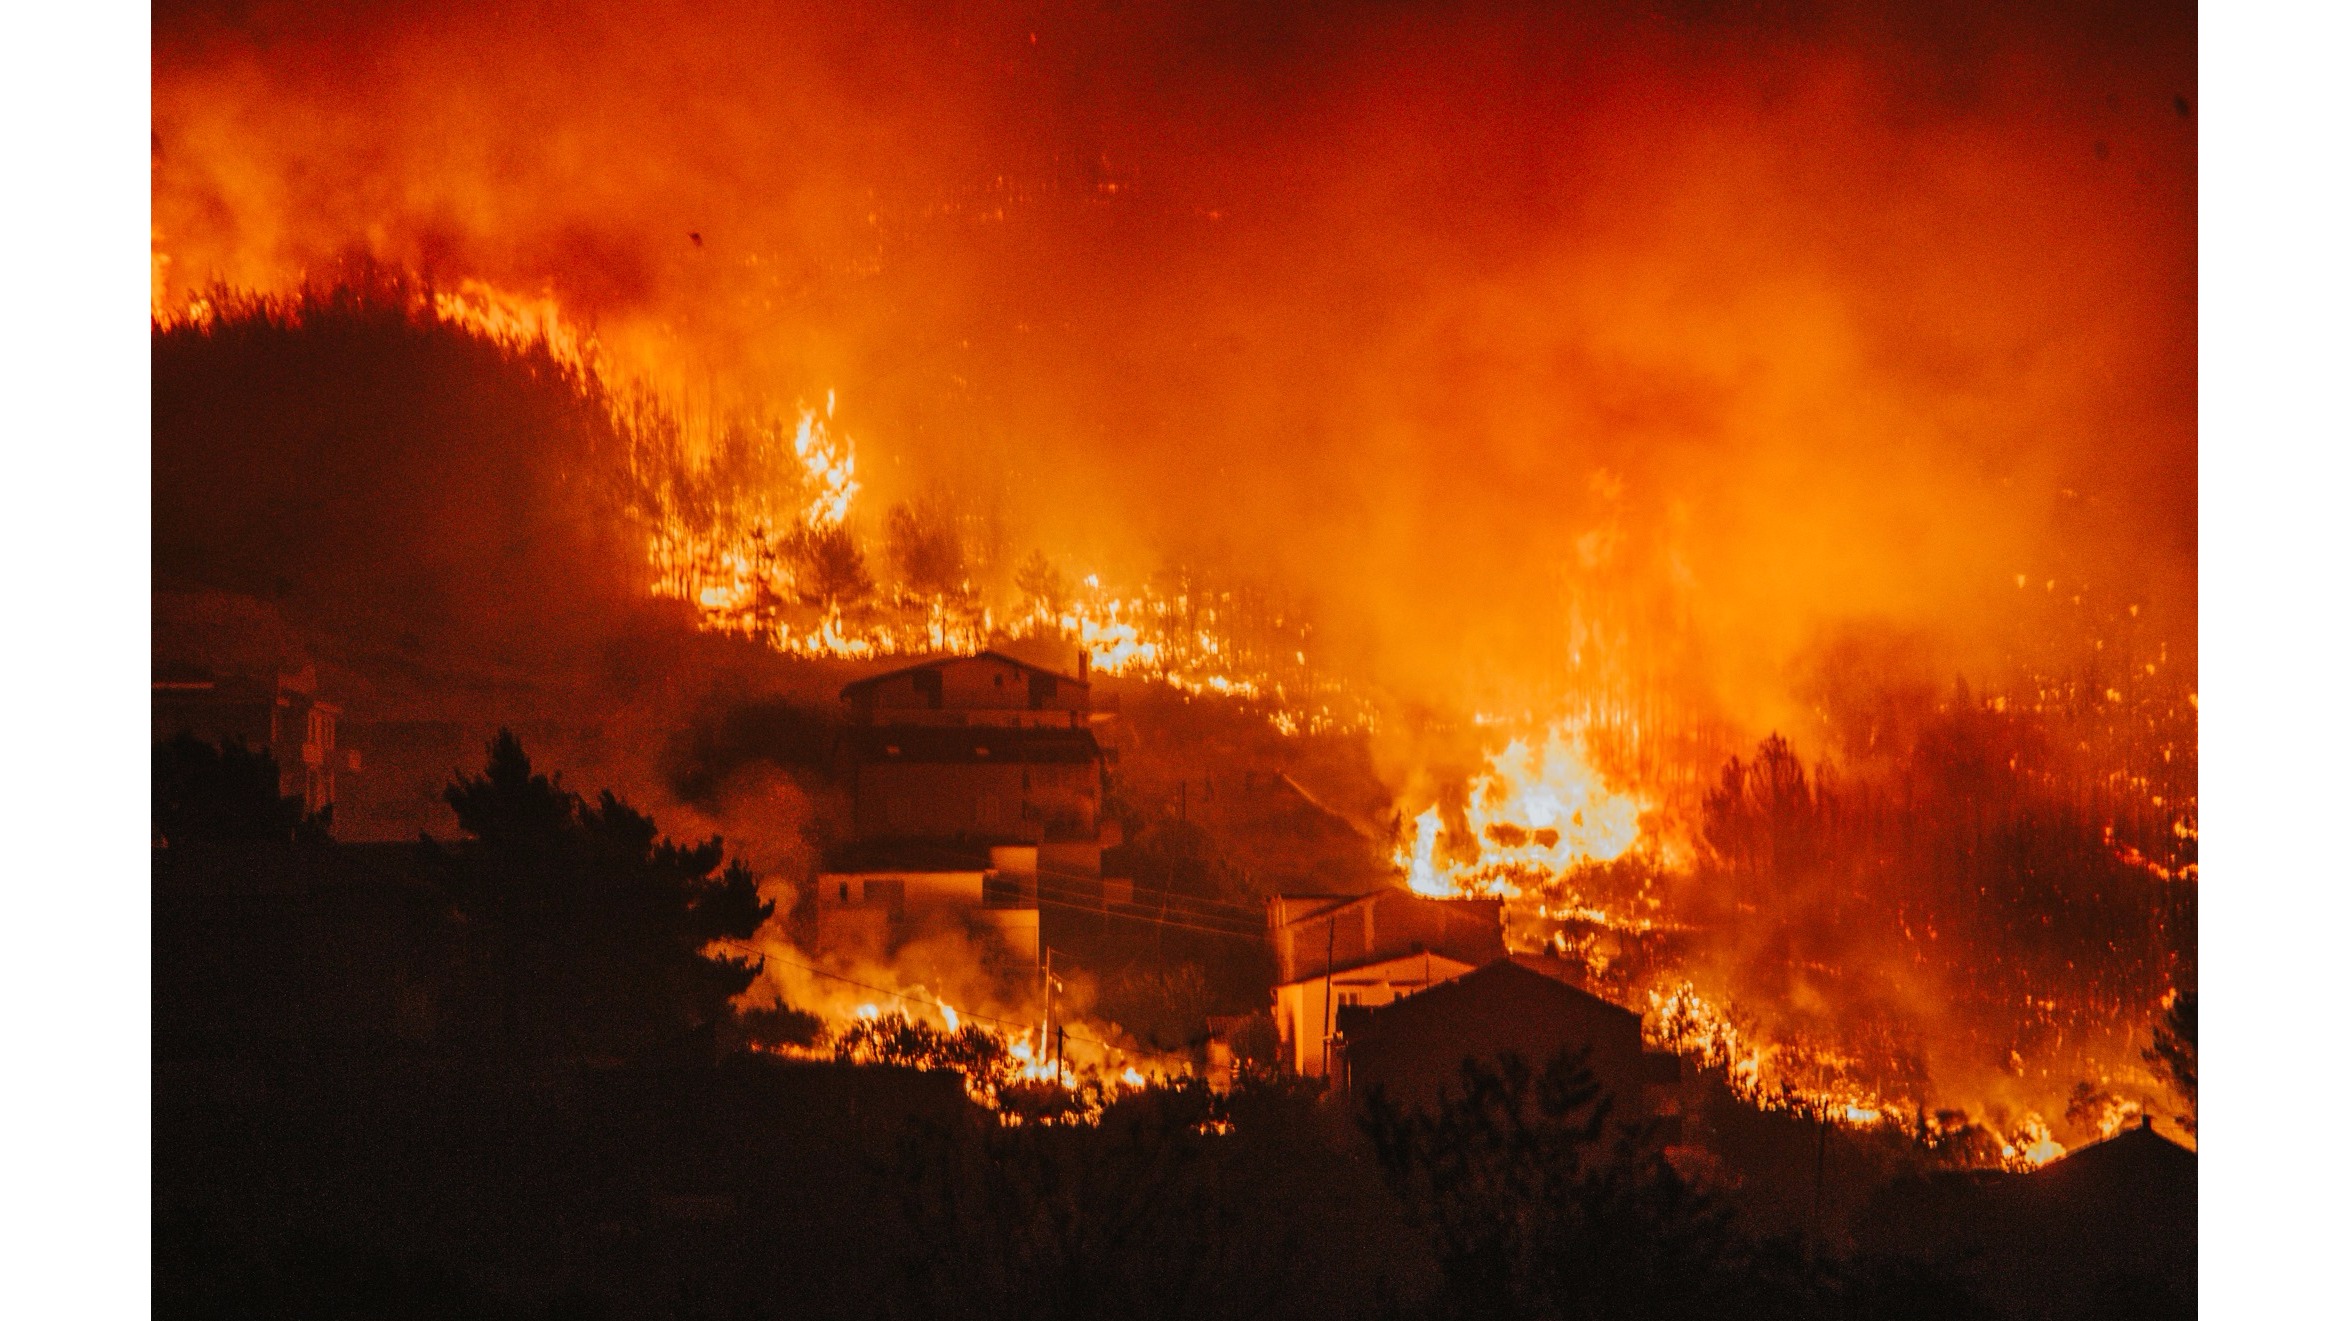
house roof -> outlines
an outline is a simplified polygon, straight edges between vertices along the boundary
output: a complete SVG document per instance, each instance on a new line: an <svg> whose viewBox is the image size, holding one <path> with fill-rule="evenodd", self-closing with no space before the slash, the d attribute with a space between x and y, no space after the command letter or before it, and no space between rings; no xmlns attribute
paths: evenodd
<svg viewBox="0 0 2349 1321"><path fill-rule="evenodd" d="M842 730L838 747L843 754L861 763L942 764L1081 764L1101 760L1102 752L1092 733L1086 729L935 726L867 726Z"/></svg>
<svg viewBox="0 0 2349 1321"><path fill-rule="evenodd" d="M1496 986L1516 984L1558 1002L1629 1019L1636 1030L1641 1015L1510 958L1503 958L1387 1006L1376 1007L1369 1021L1382 1023L1420 1015L1443 1017L1466 1010L1475 997Z"/></svg>
<svg viewBox="0 0 2349 1321"><path fill-rule="evenodd" d="M937 657L911 665L904 666L848 683L841 689L841 699L848 700L857 693L913 673L941 669L950 665L986 659L1002 662L1025 672L1052 677L1061 683L1089 689L1089 680L1028 662L989 648L973 654Z"/></svg>
<svg viewBox="0 0 2349 1321"><path fill-rule="evenodd" d="M2198 1165L2197 1153L2155 1131L2148 1115L2135 1127L2077 1149L2027 1176L2037 1182L2133 1180L2148 1178L2192 1178Z"/></svg>
<svg viewBox="0 0 2349 1321"><path fill-rule="evenodd" d="M1382 953L1376 956L1339 964L1326 972L1317 971L1283 986L1304 985L1347 976L1383 966L1392 965L1405 968L1433 961L1439 961L1464 970L1473 967L1472 963L1438 951L1421 948L1407 951Z"/></svg>
<svg viewBox="0 0 2349 1321"><path fill-rule="evenodd" d="M1498 899L1442 897L1423 895L1397 885L1386 886L1357 893L1286 892L1273 896L1273 901L1283 905L1285 924L1292 925L1317 919L1353 906L1380 901L1440 905L1462 912L1474 906L1500 907Z"/></svg>

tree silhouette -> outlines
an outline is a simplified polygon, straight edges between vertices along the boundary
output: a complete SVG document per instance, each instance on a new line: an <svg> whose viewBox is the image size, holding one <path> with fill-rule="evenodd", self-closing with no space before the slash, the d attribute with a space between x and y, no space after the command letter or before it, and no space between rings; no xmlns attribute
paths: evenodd
<svg viewBox="0 0 2349 1321"><path fill-rule="evenodd" d="M152 836L166 847L211 843L324 842L330 822L331 807L314 814L305 811L301 797L281 795L279 763L268 749L248 749L240 738L213 745L184 732L154 747L151 768Z"/></svg>
<svg viewBox="0 0 2349 1321"><path fill-rule="evenodd" d="M1289 1160L1307 1134L1296 1124L1252 1148L1248 1116L1233 1120L1243 1134L1218 1140L1200 1132L1214 1103L1203 1086L1156 1091L1113 1107L1098 1125L924 1126L909 1128L887 1182L901 1190L906 1217L900 1292L884 1314L939 1318L1129 1318L1138 1320L1287 1314L1279 1305L1296 1289L1295 1217L1327 1209L1320 1203L1281 1206L1272 1201L1277 1170L1243 1152Z"/></svg>
<svg viewBox="0 0 2349 1321"><path fill-rule="evenodd" d="M1538 1076L1519 1058L1505 1055L1495 1066L1464 1060L1460 1088L1429 1109L1400 1110L1379 1093L1369 1098L1362 1122L1391 1185L1427 1228L1444 1280L1444 1305L1452 1315L1483 1318L1653 1318L1752 1315L1799 1308L1804 1290L1733 1234L1728 1211L1681 1177L1638 1133L1609 1136L1607 1099L1577 1053L1561 1052Z"/></svg>
<svg viewBox="0 0 2349 1321"><path fill-rule="evenodd" d="M847 609L862 603L873 594L874 585L857 542L844 525L817 526L801 525L785 539L784 552L794 571L794 578L802 604L820 606L828 611Z"/></svg>
<svg viewBox="0 0 2349 1321"><path fill-rule="evenodd" d="M1040 549L1032 552L1019 566L1015 573L1015 584L1026 600L1031 613L1057 616L1069 598L1070 590L1066 579Z"/></svg>
<svg viewBox="0 0 2349 1321"><path fill-rule="evenodd" d="M748 940L772 912L743 863L725 864L722 838L682 846L660 836L655 822L606 790L591 804L533 768L518 739L503 730L490 742L485 773L459 776L443 794L470 840L444 850L459 910L484 933L504 1036L510 1045L625 1057L728 1018L730 999L747 988L757 975L757 962L708 952L714 942Z"/></svg>
<svg viewBox="0 0 2349 1321"><path fill-rule="evenodd" d="M888 516L889 551L904 582L916 592L933 597L958 595L963 589L966 576L964 545L950 512L938 501L928 499L895 506Z"/></svg>
<svg viewBox="0 0 2349 1321"><path fill-rule="evenodd" d="M2177 1091L2191 1109L2197 1105L2198 1066L2196 993L2187 990L2174 996L2162 1016L2155 1021L2153 1046L2144 1052L2144 1057Z"/></svg>
<svg viewBox="0 0 2349 1321"><path fill-rule="evenodd" d="M1774 733L1761 743L1751 763L1732 756L1724 766L1719 783L1704 795L1702 836L1715 855L1737 872L1798 873L1817 864L1832 803L1826 785L1815 783L1786 739Z"/></svg>

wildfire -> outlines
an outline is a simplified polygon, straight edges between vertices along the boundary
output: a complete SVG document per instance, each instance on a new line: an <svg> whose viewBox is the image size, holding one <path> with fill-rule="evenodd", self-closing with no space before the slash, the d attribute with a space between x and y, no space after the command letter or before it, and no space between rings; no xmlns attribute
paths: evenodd
<svg viewBox="0 0 2349 1321"><path fill-rule="evenodd" d="M1684 980L1647 993L1649 1012L1643 1016L1643 1029L1650 1046L1671 1051L1705 1069L1720 1071L1735 1094L1758 1109L1790 1111L1845 1127L1868 1128L1886 1124L1908 1109L1852 1078L1853 1060L1831 1049L1767 1040Z"/></svg>
<svg viewBox="0 0 2349 1321"><path fill-rule="evenodd" d="M1082 1053L1069 1057L1046 1045L1041 1028L998 1025L972 1020L942 1001L885 1009L874 1003L860 1004L850 1016L827 1024L822 1036L810 1045L777 1048L775 1054L868 1066L890 1066L957 1073L968 1097L1007 1125L1097 1124L1108 1106L1127 1095L1174 1083L1188 1071L1147 1075L1134 1065L1120 1062L1117 1051L1087 1038L1075 1038ZM916 1012L935 1007L937 1022Z"/></svg>
<svg viewBox="0 0 2349 1321"><path fill-rule="evenodd" d="M819 421L813 409L802 408L793 441L794 452L800 460L811 495L803 516L808 525L820 528L835 527L845 521L859 486L854 477L855 463L853 440L844 436L835 443L828 426L836 405L836 391L827 391L824 417Z"/></svg>
<svg viewBox="0 0 2349 1321"><path fill-rule="evenodd" d="M2027 1115L2013 1133L2006 1136L2000 1147L2002 1158L2010 1168L2023 1169L2037 1168L2063 1156L2066 1152L2065 1146L2053 1138L2045 1121L2036 1112Z"/></svg>
<svg viewBox="0 0 2349 1321"><path fill-rule="evenodd" d="M1580 730L1571 724L1553 724L1538 749L1525 737L1514 738L1470 783L1458 827L1447 833L1441 805L1431 805L1413 820L1394 856L1413 891L1428 896L1494 895L1513 898L1530 890L1545 889L1577 867L1619 859L1640 840L1642 816L1653 804L1613 788L1591 767Z"/></svg>
<svg viewBox="0 0 2349 1321"><path fill-rule="evenodd" d="M591 386L631 441L653 593L692 605L703 628L751 637L789 655L864 659L973 651L1006 639L1054 639L1079 645L1098 672L1251 705L1284 734L1372 728L1371 703L1310 661L1302 622L1179 574L1115 587L1096 571L1008 589L1001 578L940 589L886 581L878 546L859 538L870 523L856 442L842 425L837 391L780 415L720 424L688 410L564 314L554 300L464 279L449 291L399 283L410 315L434 319L516 353L537 353ZM1576 872L1634 856L1683 867L1664 780L1643 769L1632 784L1599 769L1619 766L1603 720L1570 715L1520 733L1490 757L1458 798L1433 802L1409 820L1392 857L1412 891L1429 896L1488 895L1529 902L1512 911L1601 933L1606 952L1583 951L1595 972L1616 956L1614 939L1680 931L1649 895L1586 898ZM2198 693L2171 691L2167 650L2089 682L2047 662L2023 686L1979 699L1983 713L2042 721L2106 761L2093 767L2101 792L2141 808L2132 838L2105 827L2109 856L2160 881L2197 881L2193 743L2176 735L2198 712ZM1646 992L1660 1042L1722 1069L1747 1099L1866 1128L1918 1112L1851 1081L1830 1050L1766 1039L1679 982ZM1037 1058L1041 1043L980 1027L949 1007L931 1038L873 1026L903 1012L868 1006L835 1024L828 1049L885 1053L963 1072L975 1096L1015 1121L1033 1110L1002 1103L1020 1087L1068 1087ZM302 298L211 290L168 309L157 281L156 326L205 326L243 313L295 320ZM1997 1161L2027 1167L2064 1151L2034 1112L1993 1138ZM744 481L704 482L718 431L757 458ZM1069 1085L1111 1098L1139 1073L1098 1060ZM2065 1130L2110 1134L2132 1110L2116 1107ZM1669 957L1647 975L1678 977ZM157 240L155 271L171 263ZM1479 714L1479 728L1510 723Z"/></svg>
<svg viewBox="0 0 2349 1321"><path fill-rule="evenodd" d="M623 355L566 317L553 296L516 293L470 277L445 290L397 277L368 296L397 296L411 316L439 321L515 353L541 354L594 391L631 444L653 594L689 603L705 629L756 638L786 654L826 659L868 659L970 652L1004 640L1049 639L1080 646L1098 672L1254 703L1282 733L1367 729L1373 724L1370 704L1308 662L1302 624L1274 610L1272 620L1246 620L1272 636L1245 644L1235 629L1240 604L1232 594L1187 583L1114 591L1097 572L1084 573L1073 590L1051 586L1017 600L995 600L971 581L945 591L874 581L879 554L858 535L860 482L856 439L837 428L839 392L827 388L821 408L801 404L788 419L724 419L690 406L640 354ZM240 309L295 323L312 291L277 296L213 289L168 305L159 274L151 314L157 329L207 325ZM712 483L712 466L730 445L744 461L747 480ZM158 231L150 259L160 274L171 264Z"/></svg>

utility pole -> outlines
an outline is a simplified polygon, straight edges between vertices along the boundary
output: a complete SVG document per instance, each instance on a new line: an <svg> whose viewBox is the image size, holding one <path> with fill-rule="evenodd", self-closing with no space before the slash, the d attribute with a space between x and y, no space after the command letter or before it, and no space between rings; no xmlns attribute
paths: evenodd
<svg viewBox="0 0 2349 1321"><path fill-rule="evenodd" d="M1810 1233L1812 1251L1815 1255L1822 1250L1822 1205L1828 1122L1824 1099L1818 1105L1813 1197L1811 1202ZM1823 1098L1826 1094L1824 1083L1824 1066L1820 1066L1815 1075L1817 1079L1817 1094Z"/></svg>
<svg viewBox="0 0 2349 1321"><path fill-rule="evenodd" d="M1052 972L1052 952L1047 945L1044 950L1045 1009L1043 1030L1044 1038L1039 1051L1050 1059L1054 1082L1058 1082L1060 1078L1060 1054L1056 1043L1058 1039L1054 1029L1054 992L1057 984Z"/></svg>
<svg viewBox="0 0 2349 1321"><path fill-rule="evenodd" d="M1325 1081L1329 1078L1331 1045L1334 1032L1334 936L1336 912L1330 914L1326 931L1325 966L1325 1025L1322 1043L1321 1075Z"/></svg>

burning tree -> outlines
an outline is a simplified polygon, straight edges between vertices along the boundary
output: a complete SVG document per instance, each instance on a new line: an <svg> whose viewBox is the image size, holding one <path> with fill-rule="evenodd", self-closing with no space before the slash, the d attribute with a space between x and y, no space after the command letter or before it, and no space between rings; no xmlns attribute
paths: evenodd
<svg viewBox="0 0 2349 1321"><path fill-rule="evenodd" d="M2147 1062L2182 1096L2190 1112L2196 1107L2198 1086L2198 1018L2196 993L2190 991L2172 994L2154 1028L2154 1045L2144 1053Z"/></svg>

